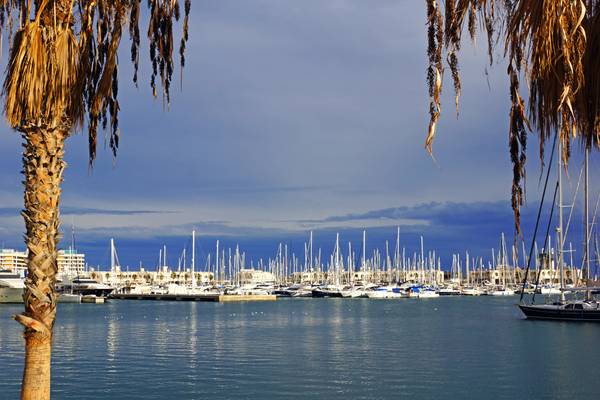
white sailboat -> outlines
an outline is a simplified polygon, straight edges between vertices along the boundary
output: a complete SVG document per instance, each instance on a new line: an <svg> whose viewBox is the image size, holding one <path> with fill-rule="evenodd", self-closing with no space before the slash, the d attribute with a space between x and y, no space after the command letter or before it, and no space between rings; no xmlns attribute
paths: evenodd
<svg viewBox="0 0 600 400"><path fill-rule="evenodd" d="M500 253L498 257L498 262L500 263L502 284L499 286L494 287L488 290L487 294L493 296L512 296L516 294L515 290L507 286L507 275L510 271L508 264L506 253L506 247L504 233L502 233L501 240Z"/></svg>

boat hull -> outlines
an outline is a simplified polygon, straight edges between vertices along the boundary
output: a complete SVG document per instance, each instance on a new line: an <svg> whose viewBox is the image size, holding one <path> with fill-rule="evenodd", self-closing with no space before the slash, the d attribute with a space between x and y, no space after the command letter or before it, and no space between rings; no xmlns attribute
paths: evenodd
<svg viewBox="0 0 600 400"><path fill-rule="evenodd" d="M90 296L103 297L107 297L115 290L113 289L106 289L84 288L74 288L73 291L74 294L78 294L84 296Z"/></svg>
<svg viewBox="0 0 600 400"><path fill-rule="evenodd" d="M0 288L0 303L23 303L23 289L19 288Z"/></svg>
<svg viewBox="0 0 600 400"><path fill-rule="evenodd" d="M459 290L439 290L438 294L441 296L457 296L461 295L461 291Z"/></svg>
<svg viewBox="0 0 600 400"><path fill-rule="evenodd" d="M342 298L342 292L339 291L327 290L316 289L312 291L312 297L317 298Z"/></svg>
<svg viewBox="0 0 600 400"><path fill-rule="evenodd" d="M291 293L291 297L296 298L306 298L311 297L313 296L312 291L308 290L299 290L292 294Z"/></svg>
<svg viewBox="0 0 600 400"><path fill-rule="evenodd" d="M493 296L512 296L516 295L516 292L511 290L502 290L500 291L493 291L488 293L488 295Z"/></svg>
<svg viewBox="0 0 600 400"><path fill-rule="evenodd" d="M577 321L600 322L600 310L567 310L556 307L552 307L536 305L519 305L519 307L525 316L529 319L556 320L565 321Z"/></svg>
<svg viewBox="0 0 600 400"><path fill-rule="evenodd" d="M426 291L428 292L420 292L417 297L421 299L430 298L437 298L441 296L438 293L434 292L430 292Z"/></svg>

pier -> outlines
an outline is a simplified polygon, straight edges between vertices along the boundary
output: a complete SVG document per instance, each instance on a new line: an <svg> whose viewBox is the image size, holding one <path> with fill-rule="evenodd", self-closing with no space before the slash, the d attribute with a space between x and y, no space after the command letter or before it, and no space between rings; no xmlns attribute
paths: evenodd
<svg viewBox="0 0 600 400"><path fill-rule="evenodd" d="M126 300L143 300L166 301L182 301L215 302L238 302L261 301L274 301L278 298L274 295L234 295L212 294L196 294L192 295L184 294L112 294L109 299Z"/></svg>

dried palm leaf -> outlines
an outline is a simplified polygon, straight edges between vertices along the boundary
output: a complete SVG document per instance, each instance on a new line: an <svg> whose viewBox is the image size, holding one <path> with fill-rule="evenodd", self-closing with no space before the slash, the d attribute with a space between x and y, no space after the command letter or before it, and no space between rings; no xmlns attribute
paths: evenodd
<svg viewBox="0 0 600 400"><path fill-rule="evenodd" d="M600 51L598 44L600 40L600 0L448 0L439 6L437 0L427 0L428 42L427 50L429 65L427 81L430 98L430 122L425 145L430 151L440 113L434 69L435 59L431 56L442 49L446 54L453 77L457 107L460 94L460 76L457 59L463 29L467 28L470 38L475 42L478 21L487 34L489 62L493 62L493 50L496 45L503 45L509 67L507 71L510 84L511 109L509 123L509 145L513 169L512 202L515 215L515 228L519 231L519 208L523 203L524 195L522 182L525 176L527 130L538 130L540 155L543 161L544 144L554 131L559 131L564 150L562 156L567 166L569 160L571 143L574 138L581 138L581 143L588 148L598 148L600 121ZM524 76L529 83L528 104L524 102L519 92L519 82ZM432 32L445 32L444 43L436 42ZM444 22L432 17L442 6L445 17Z"/></svg>
<svg viewBox="0 0 600 400"><path fill-rule="evenodd" d="M140 36L140 0L40 0L36 1L0 0L0 33L6 26L12 31L14 21L19 27L12 42L7 72L3 87L5 115L11 126L18 130L24 124L39 123L43 121L51 126L64 125L67 131L78 129L84 125L88 126L90 165L96 157L97 133L99 128L108 129L109 145L116 156L119 141L118 62L117 52L121 42L123 26L127 24L131 40L131 59L134 69L133 82L137 85L138 79ZM165 103L169 105L172 76L175 68L173 58L174 24L181 17L179 0L148 0L150 19L148 25L152 71L150 82L153 95L157 95L157 78L159 77ZM179 53L181 69L185 64L185 47L188 39L190 0L185 0ZM32 5L36 7L34 20L29 19Z"/></svg>

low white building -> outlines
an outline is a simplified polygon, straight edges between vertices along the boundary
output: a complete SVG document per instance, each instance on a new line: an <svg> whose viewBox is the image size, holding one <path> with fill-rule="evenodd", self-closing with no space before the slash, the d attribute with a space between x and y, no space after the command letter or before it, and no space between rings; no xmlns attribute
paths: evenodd
<svg viewBox="0 0 600 400"><path fill-rule="evenodd" d="M275 279L274 275L270 272L260 270L252 269L243 269L240 271L241 279L241 284L271 284L275 283Z"/></svg>

